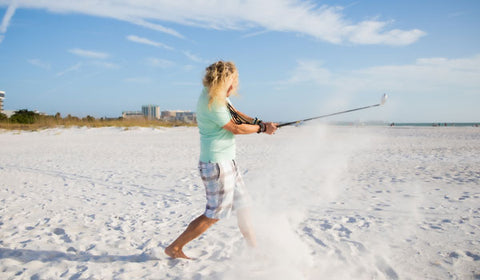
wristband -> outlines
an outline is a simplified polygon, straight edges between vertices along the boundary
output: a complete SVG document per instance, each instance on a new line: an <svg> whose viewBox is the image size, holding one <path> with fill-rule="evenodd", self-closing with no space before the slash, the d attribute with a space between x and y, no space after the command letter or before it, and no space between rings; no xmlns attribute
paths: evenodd
<svg viewBox="0 0 480 280"><path fill-rule="evenodd" d="M263 122L259 121L258 126L259 124L259 131L258 129L257 133L262 133L266 131L266 126Z"/></svg>
<svg viewBox="0 0 480 280"><path fill-rule="evenodd" d="M254 125L256 125L260 123L261 122L263 122L257 118L255 118L252 123Z"/></svg>

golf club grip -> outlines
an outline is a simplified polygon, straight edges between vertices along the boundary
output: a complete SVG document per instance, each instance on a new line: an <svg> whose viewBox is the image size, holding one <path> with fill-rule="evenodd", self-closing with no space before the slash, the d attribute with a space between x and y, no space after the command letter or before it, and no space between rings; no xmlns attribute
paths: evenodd
<svg viewBox="0 0 480 280"><path fill-rule="evenodd" d="M302 121L296 121L294 122L282 123L277 125L277 128L280 128L281 127L290 125L301 122Z"/></svg>

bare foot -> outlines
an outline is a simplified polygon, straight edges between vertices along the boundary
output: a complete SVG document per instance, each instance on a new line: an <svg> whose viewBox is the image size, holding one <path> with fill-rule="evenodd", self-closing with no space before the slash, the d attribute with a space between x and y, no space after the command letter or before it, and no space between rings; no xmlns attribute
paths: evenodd
<svg viewBox="0 0 480 280"><path fill-rule="evenodd" d="M185 255L181 249L176 249L169 246L164 250L165 254L174 259L179 258L191 259L191 258Z"/></svg>

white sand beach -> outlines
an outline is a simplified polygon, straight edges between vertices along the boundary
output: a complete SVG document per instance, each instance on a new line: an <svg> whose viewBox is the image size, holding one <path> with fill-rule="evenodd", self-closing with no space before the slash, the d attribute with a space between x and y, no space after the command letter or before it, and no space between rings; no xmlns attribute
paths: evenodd
<svg viewBox="0 0 480 280"><path fill-rule="evenodd" d="M163 248L181 233L189 222L203 212L205 201L204 189L197 170L199 139L197 128L90 128L51 129L34 132L0 131L0 279L365 279L480 279L480 129L471 127L340 127L317 124L309 126L280 128L274 136L262 135L237 136L237 160L253 200L252 210L259 246L253 250L247 247L236 225L235 217L220 221L199 238L184 247L185 253L196 260L172 260L163 255Z"/></svg>

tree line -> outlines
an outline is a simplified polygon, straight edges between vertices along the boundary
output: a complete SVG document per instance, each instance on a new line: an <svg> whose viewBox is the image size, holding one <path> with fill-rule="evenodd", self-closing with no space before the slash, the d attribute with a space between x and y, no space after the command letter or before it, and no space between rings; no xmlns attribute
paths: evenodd
<svg viewBox="0 0 480 280"><path fill-rule="evenodd" d="M56 113L54 116L50 115L42 115L34 111L31 111L27 109L23 109L21 110L15 111L13 115L9 118L6 114L0 112L0 122L8 122L16 124L33 124L38 122L47 120L56 121L62 120L67 121L71 121L78 122L82 121L87 122L92 122L96 121L95 117L89 115L83 118L79 118L74 116L69 115L63 119L60 113Z"/></svg>
<svg viewBox="0 0 480 280"><path fill-rule="evenodd" d="M89 115L85 117L81 118L75 116L69 115L63 118L59 112L54 115L44 115L27 109L23 109L17 111L10 117L0 112L0 129L22 129L33 130L45 128L51 128L59 126L68 127L76 126L99 127L111 126L122 127L132 127L136 126L145 127L151 127L164 126L168 127L177 126L194 126L195 124L176 121L173 122L157 120L149 120L145 118L134 119L112 118L100 118L98 119Z"/></svg>

